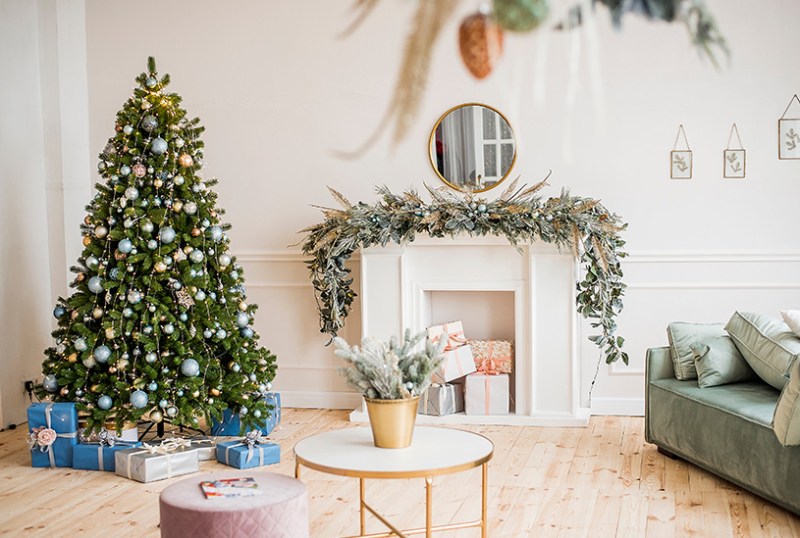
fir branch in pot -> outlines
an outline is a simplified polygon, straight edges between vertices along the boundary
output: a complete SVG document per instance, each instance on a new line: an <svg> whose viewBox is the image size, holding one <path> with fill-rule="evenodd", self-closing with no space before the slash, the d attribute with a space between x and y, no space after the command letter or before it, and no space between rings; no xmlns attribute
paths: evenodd
<svg viewBox="0 0 800 538"><path fill-rule="evenodd" d="M402 343L394 336L387 343L370 337L362 339L361 346L350 346L342 337L336 337L333 342L337 348L334 353L351 366L339 368L339 372L345 377L349 385L356 389L369 399L394 400L415 398L427 389L431 382L432 374L444 361L443 348L448 338L441 338L436 344L427 338L425 330L413 336L410 329L406 329ZM424 348L418 345L425 339Z"/></svg>

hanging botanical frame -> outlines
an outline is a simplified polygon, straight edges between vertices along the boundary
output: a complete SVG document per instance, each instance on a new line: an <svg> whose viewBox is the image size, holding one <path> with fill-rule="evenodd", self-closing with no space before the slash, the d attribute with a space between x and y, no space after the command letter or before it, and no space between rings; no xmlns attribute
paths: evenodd
<svg viewBox="0 0 800 538"><path fill-rule="evenodd" d="M746 152L743 146L737 125L733 123L729 136L728 144L723 154L723 178L744 178L746 174ZM738 142L738 149L731 148L731 142L735 132Z"/></svg>
<svg viewBox="0 0 800 538"><path fill-rule="evenodd" d="M796 93L790 101L781 117L778 121L778 159L785 160L800 159L800 117L785 117L792 105L796 101L800 106L800 100Z"/></svg>
<svg viewBox="0 0 800 538"><path fill-rule="evenodd" d="M680 124L673 149L670 153L670 177L673 179L692 179L693 157L693 153L690 147L682 124ZM685 146L685 149L678 149L679 140L682 135Z"/></svg>

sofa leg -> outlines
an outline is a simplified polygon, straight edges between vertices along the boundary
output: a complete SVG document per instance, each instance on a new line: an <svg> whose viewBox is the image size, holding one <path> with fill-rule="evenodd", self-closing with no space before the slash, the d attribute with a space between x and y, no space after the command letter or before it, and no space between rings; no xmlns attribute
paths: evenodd
<svg viewBox="0 0 800 538"><path fill-rule="evenodd" d="M679 457L663 448L659 446L658 445L657 450L660 454L661 454L671 459L679 459Z"/></svg>

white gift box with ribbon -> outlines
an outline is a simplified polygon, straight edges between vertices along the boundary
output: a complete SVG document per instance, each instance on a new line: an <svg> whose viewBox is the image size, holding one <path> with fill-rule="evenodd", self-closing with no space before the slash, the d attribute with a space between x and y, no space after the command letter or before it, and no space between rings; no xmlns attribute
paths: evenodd
<svg viewBox="0 0 800 538"><path fill-rule="evenodd" d="M476 371L472 350L466 343L462 322L455 321L432 326L427 329L429 338L434 342L438 342L446 334L448 340L444 348L444 361L441 367L432 376L432 382L442 384L469 374Z"/></svg>
<svg viewBox="0 0 800 538"><path fill-rule="evenodd" d="M465 414L470 415L505 415L509 413L509 374L501 374L487 375L479 373L475 373L466 377L465 384Z"/></svg>

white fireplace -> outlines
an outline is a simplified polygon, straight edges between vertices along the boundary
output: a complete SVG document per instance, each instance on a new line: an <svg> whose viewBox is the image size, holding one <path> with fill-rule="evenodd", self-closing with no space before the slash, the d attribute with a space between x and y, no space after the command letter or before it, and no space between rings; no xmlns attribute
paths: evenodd
<svg viewBox="0 0 800 538"><path fill-rule="evenodd" d="M408 328L418 332L431 324L464 318L466 336L480 338L513 338L515 346L515 369L512 382L514 388L512 414L505 416L480 416L460 414L442 417L418 416L418 422L546 425L551 426L585 426L590 412L579 405L580 366L577 341L578 317L575 308L575 288L579 267L571 253L561 251L549 244L521 245L519 251L503 238L492 236L481 238L437 239L424 237L406 246L375 247L361 251L361 279L362 335L385 339ZM366 416L362 408L351 413L351 421L365 421ZM444 314L452 319L435 319ZM474 320L471 334L468 320ZM486 334L486 330L495 330L496 334Z"/></svg>

